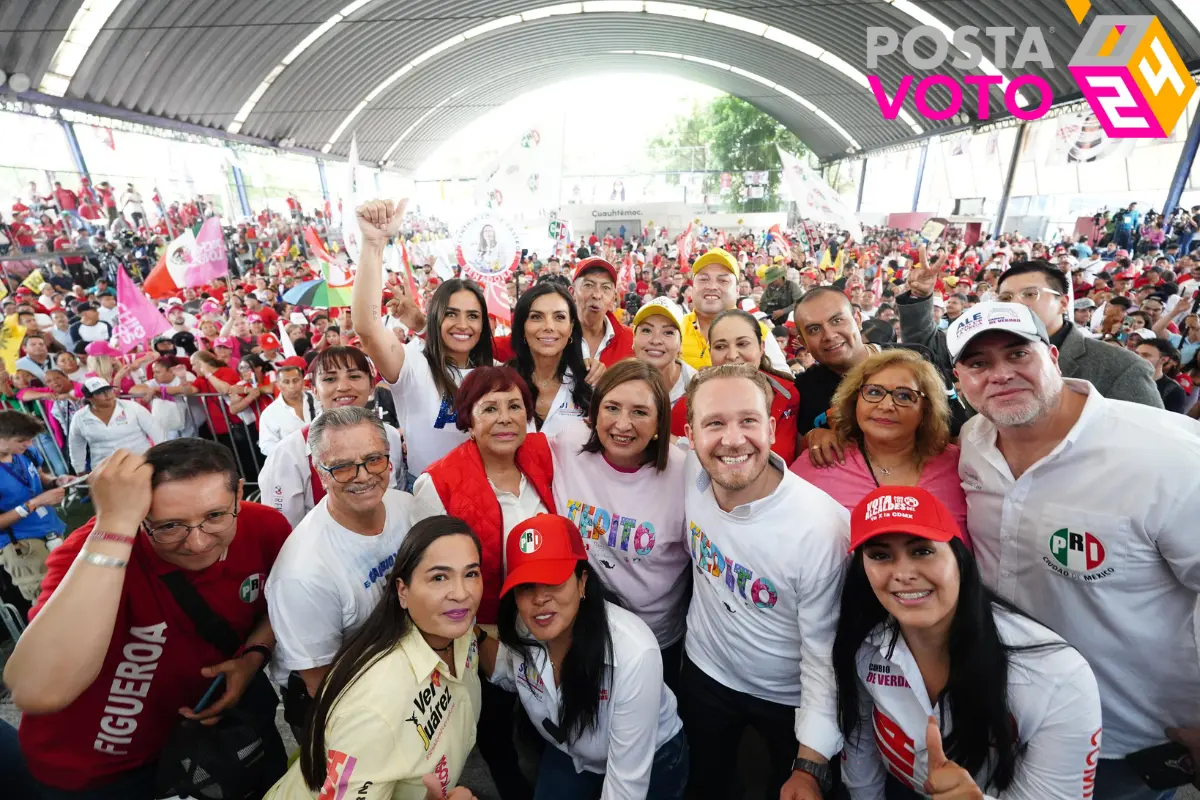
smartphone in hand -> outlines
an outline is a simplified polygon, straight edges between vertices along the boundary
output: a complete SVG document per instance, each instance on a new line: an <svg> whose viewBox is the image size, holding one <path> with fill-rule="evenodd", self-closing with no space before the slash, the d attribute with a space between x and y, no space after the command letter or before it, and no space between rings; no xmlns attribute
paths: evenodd
<svg viewBox="0 0 1200 800"><path fill-rule="evenodd" d="M221 673L212 683L196 706L191 710L195 714L200 714L212 704L220 694L225 682L225 674Z"/></svg>

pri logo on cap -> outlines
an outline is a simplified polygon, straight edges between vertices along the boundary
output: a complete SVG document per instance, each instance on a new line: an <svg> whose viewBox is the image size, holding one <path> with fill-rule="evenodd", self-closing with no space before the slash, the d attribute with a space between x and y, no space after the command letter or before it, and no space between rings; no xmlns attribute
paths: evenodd
<svg viewBox="0 0 1200 800"><path fill-rule="evenodd" d="M893 517L911 518L919 506L919 499L915 497L883 495L868 502L865 512L866 521L874 521L884 516Z"/></svg>
<svg viewBox="0 0 1200 800"><path fill-rule="evenodd" d="M542 546L542 535L535 529L531 528L524 531L520 534L518 545L521 552L525 554L531 554L537 551Z"/></svg>

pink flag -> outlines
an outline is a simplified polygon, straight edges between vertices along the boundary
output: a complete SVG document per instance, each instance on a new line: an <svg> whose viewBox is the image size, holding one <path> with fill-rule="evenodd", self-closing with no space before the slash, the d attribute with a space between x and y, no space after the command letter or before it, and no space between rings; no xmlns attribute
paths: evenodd
<svg viewBox="0 0 1200 800"><path fill-rule="evenodd" d="M115 334L115 347L123 353L128 353L137 345L153 337L171 330L171 325L159 312L153 303L131 279L125 269L120 267L117 277L117 288L119 319Z"/></svg>
<svg viewBox="0 0 1200 800"><path fill-rule="evenodd" d="M184 287L194 287L209 284L213 279L228 276L228 265L224 237L219 217L210 217L204 222L196 236L195 243L191 253L191 260L185 272Z"/></svg>

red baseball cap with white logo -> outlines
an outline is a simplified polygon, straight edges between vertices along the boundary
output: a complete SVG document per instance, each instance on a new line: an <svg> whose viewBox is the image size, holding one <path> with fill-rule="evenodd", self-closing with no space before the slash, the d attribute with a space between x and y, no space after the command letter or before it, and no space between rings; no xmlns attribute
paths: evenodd
<svg viewBox="0 0 1200 800"><path fill-rule="evenodd" d="M948 542L954 538L964 539L961 529L947 507L928 491L917 487L897 486L881 486L867 495L856 506L851 515L850 551L852 552L872 538L888 534L905 533L938 542Z"/></svg>
<svg viewBox="0 0 1200 800"><path fill-rule="evenodd" d="M567 518L551 514L539 514L514 526L508 536L505 547L506 551L507 575L501 590L501 597L520 584L541 584L557 586L567 581L574 572L578 562L588 560L579 528Z"/></svg>

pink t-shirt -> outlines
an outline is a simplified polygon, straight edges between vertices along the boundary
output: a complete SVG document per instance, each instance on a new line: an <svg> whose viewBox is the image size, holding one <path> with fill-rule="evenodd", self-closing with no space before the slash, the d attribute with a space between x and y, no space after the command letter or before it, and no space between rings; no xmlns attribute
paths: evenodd
<svg viewBox="0 0 1200 800"><path fill-rule="evenodd" d="M845 448L845 464L824 468L813 467L807 453L803 451L791 466L791 471L828 494L851 512L860 500L876 488L875 479L857 447L850 445ZM966 541L970 543L966 525L967 505L958 474L959 447L950 443L942 453L926 462L917 486L928 491L945 504L956 520Z"/></svg>

